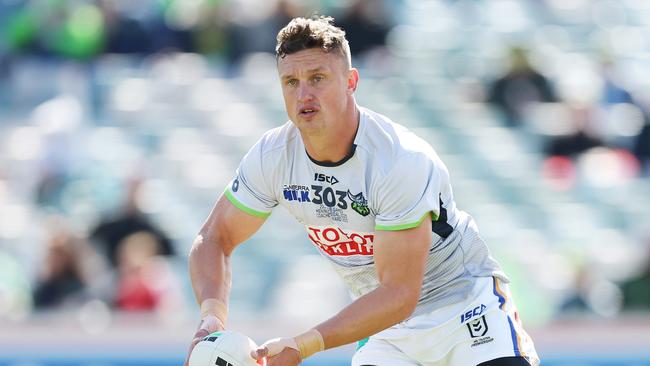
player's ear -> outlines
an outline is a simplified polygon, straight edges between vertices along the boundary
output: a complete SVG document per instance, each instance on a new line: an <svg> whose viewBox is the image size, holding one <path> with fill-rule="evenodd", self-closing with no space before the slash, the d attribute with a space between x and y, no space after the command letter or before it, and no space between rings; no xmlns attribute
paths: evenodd
<svg viewBox="0 0 650 366"><path fill-rule="evenodd" d="M359 79L359 73L357 69L355 68L351 68L348 72L348 80L347 89L348 95L352 95L355 92L358 85Z"/></svg>

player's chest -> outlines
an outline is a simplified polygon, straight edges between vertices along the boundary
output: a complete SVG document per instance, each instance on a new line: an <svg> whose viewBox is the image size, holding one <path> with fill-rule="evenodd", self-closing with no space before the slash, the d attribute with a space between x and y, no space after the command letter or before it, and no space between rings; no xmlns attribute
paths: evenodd
<svg viewBox="0 0 650 366"><path fill-rule="evenodd" d="M300 223L307 225L336 225L342 227L352 227L358 229L373 230L375 218L369 200L369 183L362 174L346 171L337 173L310 169L302 172L293 172L285 176L283 182L277 187L280 204L286 208Z"/></svg>

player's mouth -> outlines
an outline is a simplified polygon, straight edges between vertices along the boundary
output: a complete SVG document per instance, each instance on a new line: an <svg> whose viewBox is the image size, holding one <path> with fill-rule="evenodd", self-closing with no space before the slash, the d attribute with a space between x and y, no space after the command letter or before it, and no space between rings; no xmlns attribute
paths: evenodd
<svg viewBox="0 0 650 366"><path fill-rule="evenodd" d="M318 113L320 109L317 107L305 107L299 109L299 116L305 119L310 119L312 118Z"/></svg>

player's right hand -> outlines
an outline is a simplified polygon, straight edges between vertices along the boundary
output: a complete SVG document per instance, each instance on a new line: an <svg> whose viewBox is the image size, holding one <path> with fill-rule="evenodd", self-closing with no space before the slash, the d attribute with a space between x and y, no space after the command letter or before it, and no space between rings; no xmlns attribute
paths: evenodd
<svg viewBox="0 0 650 366"><path fill-rule="evenodd" d="M189 358L192 351L196 344L202 340L203 338L212 333L225 330L223 323L214 315L208 315L202 319L195 333L188 351L184 364L184 366L189 366Z"/></svg>
<svg viewBox="0 0 650 366"><path fill-rule="evenodd" d="M260 362L260 360L266 359L266 366L298 366L302 360L298 346L293 338L276 338L266 342L251 352L251 357Z"/></svg>

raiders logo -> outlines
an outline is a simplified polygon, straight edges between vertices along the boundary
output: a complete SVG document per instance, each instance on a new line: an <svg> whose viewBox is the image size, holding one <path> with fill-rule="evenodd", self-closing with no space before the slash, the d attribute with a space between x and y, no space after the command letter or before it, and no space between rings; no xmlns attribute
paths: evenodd
<svg viewBox="0 0 650 366"><path fill-rule="evenodd" d="M468 328L470 336L473 338L483 337L488 331L488 326L484 315L479 318L473 321L466 324Z"/></svg>

